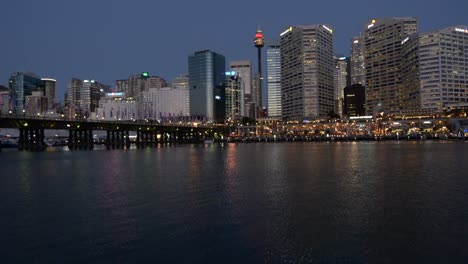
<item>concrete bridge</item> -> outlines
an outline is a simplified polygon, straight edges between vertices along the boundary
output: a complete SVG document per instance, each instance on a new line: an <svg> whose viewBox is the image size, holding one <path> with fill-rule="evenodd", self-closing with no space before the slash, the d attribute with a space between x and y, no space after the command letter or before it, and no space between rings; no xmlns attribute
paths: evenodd
<svg viewBox="0 0 468 264"><path fill-rule="evenodd" d="M0 116L0 128L11 128L19 130L18 145L18 150L37 151L41 151L46 148L44 129L59 130L68 130L68 146L70 150L92 150L95 144L93 136L93 131L106 131L107 134L105 142L107 149L119 149L130 148L130 132L136 133L136 138L134 142L137 148L155 147L159 144L169 144L200 143L206 140L211 140L216 138L222 134L221 130L211 126L196 126L185 124L165 124L153 123L150 121L101 121L87 120L40 118L32 118L12 116Z"/></svg>

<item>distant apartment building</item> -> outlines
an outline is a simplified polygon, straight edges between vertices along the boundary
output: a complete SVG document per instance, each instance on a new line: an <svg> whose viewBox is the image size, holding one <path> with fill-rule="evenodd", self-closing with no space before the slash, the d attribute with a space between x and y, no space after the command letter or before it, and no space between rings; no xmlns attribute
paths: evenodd
<svg viewBox="0 0 468 264"><path fill-rule="evenodd" d="M267 81L266 79L267 93L268 117L280 118L282 114L281 109L281 52L280 45L279 41L267 43L266 54Z"/></svg>
<svg viewBox="0 0 468 264"><path fill-rule="evenodd" d="M6 87L2 85L0 85L0 115L8 114L9 112L9 89Z"/></svg>
<svg viewBox="0 0 468 264"><path fill-rule="evenodd" d="M44 94L47 98L48 106L47 104L47 109L49 110L53 109L56 101L55 102L56 90L56 81L55 79L47 78L41 78L42 81L45 88L45 94Z"/></svg>
<svg viewBox="0 0 468 264"><path fill-rule="evenodd" d="M143 91L147 91L151 88L162 88L168 86L166 80L161 77L157 76L151 76L148 72L144 72L140 74L133 74L127 79L116 80L116 92L123 92L127 98L133 98L135 99L139 97Z"/></svg>
<svg viewBox="0 0 468 264"><path fill-rule="evenodd" d="M102 120L138 120L138 105L135 99L126 99L123 92L111 92L106 94L99 102L99 106L96 110L94 116L93 114L93 119Z"/></svg>
<svg viewBox="0 0 468 264"><path fill-rule="evenodd" d="M48 108L48 103L49 97L45 96L43 91L33 91L31 95L27 95L25 99L24 112L24 116L31 117L38 117L42 115L47 112Z"/></svg>
<svg viewBox="0 0 468 264"><path fill-rule="evenodd" d="M226 72L225 91L226 120L233 122L239 120L243 117L243 111L245 106L243 101L244 93L242 89L242 79L237 72L233 71L229 72Z"/></svg>
<svg viewBox="0 0 468 264"><path fill-rule="evenodd" d="M190 114L190 107L188 102L189 92L188 88L178 87L180 88L163 87L165 88L151 88L147 91L142 92L142 94L139 100L139 118L142 119L166 121L173 120L179 120L183 117L188 117Z"/></svg>
<svg viewBox="0 0 468 264"><path fill-rule="evenodd" d="M81 80L73 77L67 90L67 96L66 105L69 110L69 113L74 113L81 117L89 117L99 106L99 101L101 97L106 93L110 92L110 86L106 85L94 80Z"/></svg>
<svg viewBox="0 0 468 264"><path fill-rule="evenodd" d="M388 18L374 19L365 26L363 38L364 38L364 52L367 100L366 105L368 114L374 114L381 109L386 112L399 112L405 109L404 101L406 97L404 88L402 84L402 41L409 36L417 32L418 23L416 18L408 17L390 17Z"/></svg>
<svg viewBox="0 0 468 264"><path fill-rule="evenodd" d="M330 26L324 25L306 25L304 26L294 26L289 28L280 34L281 62L282 118L286 120L296 120L313 119L327 116L334 108L333 62L333 32Z"/></svg>
<svg viewBox="0 0 468 264"><path fill-rule="evenodd" d="M250 60L240 60L238 61L232 61L230 64L230 70L235 71L240 78L241 82L241 86L243 97L242 101L243 105L241 115L250 117L254 119L256 115L256 111L254 99L254 92L252 76L252 66Z"/></svg>
<svg viewBox="0 0 468 264"><path fill-rule="evenodd" d="M26 101L26 97L32 95L33 92L41 92L45 93L45 89L43 81L36 75L32 73L17 72L12 74L9 80L9 92L10 90L9 99L9 107L13 114L20 115L24 115L24 106Z"/></svg>
<svg viewBox="0 0 468 264"><path fill-rule="evenodd" d="M221 123L224 122L225 114L224 93L225 71L225 58L223 55L207 50L203 50L190 55L188 59L189 81L190 111L192 116L196 116L203 120Z"/></svg>
<svg viewBox="0 0 468 264"><path fill-rule="evenodd" d="M187 75L181 75L177 77L172 81L171 86L174 89L183 88L188 89L189 87L189 76Z"/></svg>

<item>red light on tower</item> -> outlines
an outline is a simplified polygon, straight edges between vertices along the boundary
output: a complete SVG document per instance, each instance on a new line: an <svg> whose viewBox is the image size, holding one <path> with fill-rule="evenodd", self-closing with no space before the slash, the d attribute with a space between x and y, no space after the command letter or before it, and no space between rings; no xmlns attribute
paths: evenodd
<svg viewBox="0 0 468 264"><path fill-rule="evenodd" d="M259 29L258 29L255 35L254 41L255 47L260 47L260 48L264 46L264 39L262 31Z"/></svg>

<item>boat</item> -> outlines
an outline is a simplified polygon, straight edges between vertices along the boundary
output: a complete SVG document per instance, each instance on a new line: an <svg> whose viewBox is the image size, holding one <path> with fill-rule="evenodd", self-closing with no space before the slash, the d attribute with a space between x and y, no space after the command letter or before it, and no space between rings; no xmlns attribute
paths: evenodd
<svg viewBox="0 0 468 264"><path fill-rule="evenodd" d="M17 148L18 146L17 142L13 140L9 139L5 139L0 141L1 142L0 144L1 148Z"/></svg>

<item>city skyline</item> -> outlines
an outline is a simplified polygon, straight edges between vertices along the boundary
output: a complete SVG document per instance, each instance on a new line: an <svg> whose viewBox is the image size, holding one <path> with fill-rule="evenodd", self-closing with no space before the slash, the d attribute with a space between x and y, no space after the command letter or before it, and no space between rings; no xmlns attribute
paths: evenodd
<svg viewBox="0 0 468 264"><path fill-rule="evenodd" d="M210 49L226 56L226 62L237 60L251 60L255 69L256 50L252 45L252 36L259 24L265 34L265 39L278 39L281 32L288 26L321 23L332 25L334 32L334 53L349 55L351 38L363 31L363 27L370 19L393 16L416 16L419 22L419 32L431 31L460 24L468 24L461 11L466 4L447 0L444 6L430 9L431 3L418 1L412 3L394 2L390 4L380 4L377 11L369 0L350 3L344 2L338 8L329 6L324 3L310 4L302 4L303 8L290 10L283 7L271 7L264 9L265 3L238 2L247 7L239 10L244 13L241 21L232 22L238 13L226 13L224 8L200 6L196 3L184 3L185 8L176 10L177 3L156 4L146 1L139 1L130 5L116 1L112 6L84 1L78 3L66 4L56 1L47 1L39 3L27 1L18 3L1 3L2 10L5 10L5 18L10 26L0 29L0 35L6 36L1 49L2 65L0 74L0 84L7 85L11 72L34 72L40 76L57 79L57 99L63 101L63 95L71 78L94 79L109 85L114 85L115 80L127 78L131 74L148 71L153 75L158 75L170 81L181 74L187 74L186 56L198 50ZM23 16L16 16L15 10L21 10ZM151 12L163 9L174 12ZM41 13L40 19L33 14ZM213 1L206 1L209 6ZM209 12L212 16L204 17ZM68 16L77 17L70 20Z"/></svg>

